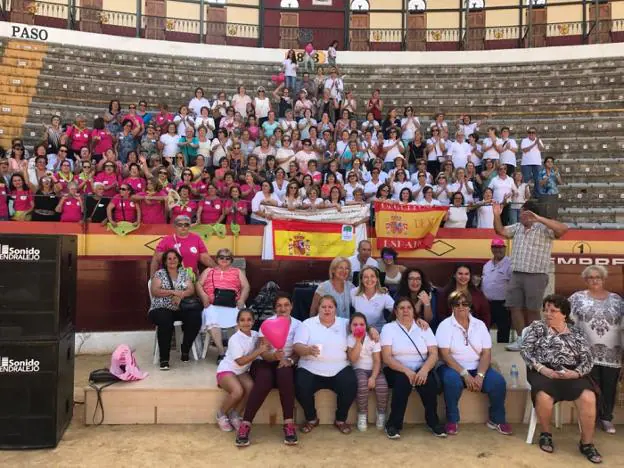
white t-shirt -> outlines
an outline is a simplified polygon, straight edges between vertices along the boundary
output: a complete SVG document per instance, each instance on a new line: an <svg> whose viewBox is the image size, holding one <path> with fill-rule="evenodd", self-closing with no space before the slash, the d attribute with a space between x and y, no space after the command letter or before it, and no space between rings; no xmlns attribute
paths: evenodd
<svg viewBox="0 0 624 468"><path fill-rule="evenodd" d="M316 356L309 355L301 357L299 361L298 366L316 375L326 377L331 377L337 374L343 369L349 365L347 354L347 333L348 319L339 317L336 317L334 324L328 328L320 322L319 316L315 316L304 321L297 329L294 340L294 344L303 344L309 346L318 346L320 349L320 354Z"/></svg>
<svg viewBox="0 0 624 468"><path fill-rule="evenodd" d="M512 196L512 202L511 207L514 209L520 209L526 201L526 189L529 184L522 182L517 188L514 182L513 188L514 190Z"/></svg>
<svg viewBox="0 0 624 468"><path fill-rule="evenodd" d="M302 203L303 206L311 207L312 206L317 207L317 208L322 206L326 202L321 198L316 198L313 202L310 198L305 198Z"/></svg>
<svg viewBox="0 0 624 468"><path fill-rule="evenodd" d="M285 59L283 63L285 76L294 77L298 76L297 75L297 66L296 62L292 62L291 59Z"/></svg>
<svg viewBox="0 0 624 468"><path fill-rule="evenodd" d="M163 152L163 157L171 157L171 158L175 157L179 147L178 144L180 138L177 134L173 135L167 133L160 136L160 142L164 145Z"/></svg>
<svg viewBox="0 0 624 468"><path fill-rule="evenodd" d="M277 151L275 155L276 159L278 162L278 166L288 172L290 162L295 160L295 154L294 150L290 147L286 148L280 147Z"/></svg>
<svg viewBox="0 0 624 468"><path fill-rule="evenodd" d="M459 124L457 127L463 131L466 138L473 134L478 128L478 123L472 123L468 124Z"/></svg>
<svg viewBox="0 0 624 468"><path fill-rule="evenodd" d="M468 193L468 188L474 192L474 187L472 181L467 181L462 187L461 192L465 200L465 204L470 204L473 200L473 195ZM460 183L456 182L449 185L449 190L453 193L459 191Z"/></svg>
<svg viewBox="0 0 624 468"><path fill-rule="evenodd" d="M351 201L354 199L353 195L353 191L358 188L364 189L364 188L358 181L355 186L355 187L350 184L349 183L344 186L344 189L346 194L345 201Z"/></svg>
<svg viewBox="0 0 624 468"><path fill-rule="evenodd" d="M435 161L443 158L443 152L440 145L445 143L444 139L439 139L436 141L433 140L433 138L428 138L426 142L427 145L433 145L432 151L428 152L427 157L427 161Z"/></svg>
<svg viewBox="0 0 624 468"><path fill-rule="evenodd" d="M490 137L486 137L482 142L482 147L489 147L494 143L494 146L488 150L483 153L483 159L487 159L498 160L500 157L500 155L496 148L497 145L502 145L502 141L500 138L496 138L494 142Z"/></svg>
<svg viewBox="0 0 624 468"><path fill-rule="evenodd" d="M277 185L277 181L274 180L272 183L274 190L273 196L274 194L280 202L283 202L287 191L288 185L288 181L284 180L281 188Z"/></svg>
<svg viewBox="0 0 624 468"><path fill-rule="evenodd" d="M465 141L461 143L454 141L448 148L447 155L450 156L452 161L455 168L465 168L466 164L470 157L472 149L471 145Z"/></svg>
<svg viewBox="0 0 624 468"><path fill-rule="evenodd" d="M360 271L362 267L361 261L359 259L357 254L348 258L351 265L351 279L353 278L355 273ZM365 263L366 266L371 266L377 269L378 263L370 256Z"/></svg>
<svg viewBox="0 0 624 468"><path fill-rule="evenodd" d="M198 98L194 97L189 103L188 107L195 115L196 116L201 116L201 108L206 106L209 110L210 108L210 104L208 100L204 97L198 99Z"/></svg>
<svg viewBox="0 0 624 468"><path fill-rule="evenodd" d="M423 206L430 206L428 207L435 206L442 206L442 205L439 200L435 199L432 199L431 202L429 202L423 198L423 199L418 202L418 205Z"/></svg>
<svg viewBox="0 0 624 468"><path fill-rule="evenodd" d="M236 359L249 355L256 347L259 335L257 331L251 331L251 336L248 336L239 330L228 340L228 345L225 356L218 366L217 373L229 371L234 373L236 375L240 375L248 371L251 365L251 362L243 366L239 366L236 362Z"/></svg>
<svg viewBox="0 0 624 468"><path fill-rule="evenodd" d="M365 294L357 295L358 289L357 287L350 291L351 299L351 304L354 308L356 312L360 312L366 316L368 324L378 330L385 324L383 310L392 310L394 306L394 301L390 295L388 294L375 293L369 300Z"/></svg>
<svg viewBox="0 0 624 468"><path fill-rule="evenodd" d="M373 353L381 353L381 343L372 341L368 335L366 335L361 349L359 360L351 365L356 369L360 369L369 371L373 369L374 362L373 359ZM354 348L356 344L356 338L350 334L347 343L348 348Z"/></svg>
<svg viewBox="0 0 624 468"><path fill-rule="evenodd" d="M531 150L525 153L523 151L521 161L521 165L535 165L542 166L542 157L541 152L537 143ZM534 144L538 140L531 141L528 137L521 140L521 149L523 150L529 147Z"/></svg>
<svg viewBox="0 0 624 468"><path fill-rule="evenodd" d="M402 140L413 140L415 132L417 128L416 124L420 125L419 119L417 117L413 117L413 118L402 132L401 137ZM405 117L401 119L401 127L403 127L407 122L409 118Z"/></svg>
<svg viewBox="0 0 624 468"><path fill-rule="evenodd" d="M290 317L290 325L285 345L283 349L284 354L285 358L290 358L293 354L293 344L297 329L301 326L302 322L294 317ZM265 320L274 320L279 316L275 315ZM270 352L274 352L276 350L269 344L270 348ZM259 337L265 337L260 329L259 333Z"/></svg>
<svg viewBox="0 0 624 468"><path fill-rule="evenodd" d="M437 345L436 339L431 329L423 330L418 327L414 320L409 330L404 327L397 321L394 321L385 325L382 330L380 340L381 346L390 346L392 350L392 356L402 364L407 367L413 370L419 370L428 356L428 347ZM417 351L414 345L419 349Z"/></svg>
<svg viewBox="0 0 624 468"><path fill-rule="evenodd" d="M485 323L471 315L467 332L459 325L453 314L440 323L436 333L436 337L439 348L445 348L450 350L451 355L461 366L467 370L474 370L478 368L481 353L483 349L492 349L492 344L491 337ZM466 344L466 336L468 340L468 344Z"/></svg>
<svg viewBox="0 0 624 468"><path fill-rule="evenodd" d="M266 219L258 216L255 214L259 212L263 214L265 210L265 206L260 203L265 200L264 192L260 191L255 194L251 202L251 207L252 211L251 218L260 221L266 221ZM275 193L271 193L270 199L275 200L279 205L280 201Z"/></svg>
<svg viewBox="0 0 624 468"><path fill-rule="evenodd" d="M481 166L482 156L478 156L478 155L475 151L474 153L472 146L471 147L470 161L476 166ZM482 148L481 144L476 144L476 151L481 154Z"/></svg>
<svg viewBox="0 0 624 468"><path fill-rule="evenodd" d="M213 131L215 128L215 123L213 117L204 117L200 115L195 120L195 128L197 131L201 125L205 126L207 130L206 134L208 139L212 140L214 136Z"/></svg>
<svg viewBox="0 0 624 468"><path fill-rule="evenodd" d="M335 80L330 77L326 79L324 86L325 89L329 89L331 98L340 101L342 100L342 93L344 86L342 79L338 77Z"/></svg>
<svg viewBox="0 0 624 468"><path fill-rule="evenodd" d="M247 105L253 102L250 96L246 94L243 96L237 94L232 97L232 105L236 111L240 113L243 118L247 118Z"/></svg>
<svg viewBox="0 0 624 468"><path fill-rule="evenodd" d="M497 203L502 203L505 195L511 194L515 186L512 177L508 176L503 180L499 176L495 176L492 180L488 186L493 190L493 198Z"/></svg>
<svg viewBox="0 0 624 468"><path fill-rule="evenodd" d="M383 144L383 148L388 148L393 147L385 154L384 163L388 163L393 162L399 156L401 156L401 152L400 149L403 149L403 143L399 140L394 141L392 140L385 140Z"/></svg>
<svg viewBox="0 0 624 468"><path fill-rule="evenodd" d="M467 223L467 211L466 207L459 207L451 206L448 211L449 215L448 219L443 226L446 228L465 228Z"/></svg>
<svg viewBox="0 0 624 468"><path fill-rule="evenodd" d="M380 179L379 178L378 182L373 182L372 180L366 183L364 187L364 191L366 196L372 196L376 195L378 189L383 183L384 182Z"/></svg>
<svg viewBox="0 0 624 468"><path fill-rule="evenodd" d="M500 154L500 162L503 164L507 164L511 165L516 166L516 155L518 148L517 142L512 138L505 140L501 140L502 142L501 146L508 145L504 149ZM510 176L512 174L507 174Z"/></svg>
<svg viewBox="0 0 624 468"><path fill-rule="evenodd" d="M255 96L254 101L255 114L258 119L267 117L270 109L270 102L268 97L261 99Z"/></svg>
<svg viewBox="0 0 624 468"><path fill-rule="evenodd" d="M436 197L439 202L443 205L449 205L450 203L450 197L448 193L449 188L448 184L442 191L440 185L435 185L433 189L434 194L434 198L440 189L441 191Z"/></svg>
<svg viewBox="0 0 624 468"><path fill-rule="evenodd" d="M393 182L392 184L393 190L392 199L398 201L401 192L404 188L408 188L411 191L413 191L413 187L411 182L408 180L404 182Z"/></svg>
<svg viewBox="0 0 624 468"><path fill-rule="evenodd" d="M477 228L488 229L494 229L494 222L493 209L492 205L485 205L479 207L477 211Z"/></svg>

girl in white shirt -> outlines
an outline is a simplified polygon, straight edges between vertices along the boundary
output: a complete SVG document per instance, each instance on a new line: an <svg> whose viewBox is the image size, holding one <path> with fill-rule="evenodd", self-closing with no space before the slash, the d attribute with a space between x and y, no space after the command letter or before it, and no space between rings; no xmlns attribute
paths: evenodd
<svg viewBox="0 0 624 468"><path fill-rule="evenodd" d="M513 173L513 179L514 183L512 187L512 191L511 204L509 212L509 224L514 224L519 222L520 207L530 198L530 188L528 183L523 182L522 171L517 171Z"/></svg>
<svg viewBox="0 0 624 468"><path fill-rule="evenodd" d="M251 330L254 323L254 316L252 311L248 309L243 309L238 312L237 319L238 331L228 340L228 346L225 356L218 366L216 376L218 386L227 392L227 396L222 403L217 414L217 422L221 430L225 432L231 432L234 428L238 430L242 421L239 414L244 408L246 399L253 386L253 381L248 371L253 361L269 350L268 344L263 343L258 346L258 332Z"/></svg>
<svg viewBox="0 0 624 468"><path fill-rule="evenodd" d="M494 222L493 209L492 202L493 192L491 188L486 188L483 193L483 202L478 203L477 214L477 228L488 229L494 229Z"/></svg>
<svg viewBox="0 0 624 468"><path fill-rule="evenodd" d="M357 427L359 431L367 430L368 414L368 398L370 390L375 389L377 408L376 426L379 430L383 429L385 422L385 414L388 397L388 386L384 375L381 371L381 345L372 341L368 335L368 323L364 314L356 312L351 316L349 325L350 333L347 340L347 353L354 369L357 380L357 404L358 410Z"/></svg>
<svg viewBox="0 0 624 468"><path fill-rule="evenodd" d="M203 89L199 86L195 91L195 96L189 103L188 107L196 117L200 115L202 107L210 107L209 101L205 98Z"/></svg>

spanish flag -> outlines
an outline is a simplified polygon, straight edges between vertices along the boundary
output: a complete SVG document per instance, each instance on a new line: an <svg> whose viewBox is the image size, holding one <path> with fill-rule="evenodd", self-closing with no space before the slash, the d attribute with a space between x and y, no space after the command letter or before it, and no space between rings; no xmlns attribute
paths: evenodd
<svg viewBox="0 0 624 468"><path fill-rule="evenodd" d="M448 208L440 206L430 207L392 203L376 202L374 207L375 213L375 224L377 244L377 248L391 247L397 250L409 250L427 248L431 247L439 228Z"/></svg>
<svg viewBox="0 0 624 468"><path fill-rule="evenodd" d="M354 254L356 246L356 227L346 224L318 223L290 220L272 220L274 259L332 259L338 256L348 257Z"/></svg>

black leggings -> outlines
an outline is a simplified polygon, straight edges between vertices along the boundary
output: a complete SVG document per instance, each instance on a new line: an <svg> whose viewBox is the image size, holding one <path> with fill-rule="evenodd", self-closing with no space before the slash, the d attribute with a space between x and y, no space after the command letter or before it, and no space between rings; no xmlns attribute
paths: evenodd
<svg viewBox="0 0 624 468"><path fill-rule="evenodd" d="M349 410L356 397L357 389L357 381L355 373L351 366L347 366L334 376L330 377L325 377L314 374L303 368L297 368L295 375L295 389L296 397L303 409L306 421L313 421L317 419L317 414L315 404L315 393L321 389L328 389L333 391L337 396L337 406L335 416L335 420L344 422L347 418Z"/></svg>
<svg viewBox="0 0 624 468"><path fill-rule="evenodd" d="M148 315L150 319L157 327L157 338L159 347L160 361L168 361L170 356L171 341L174 329L174 322L179 320L183 322L182 328L183 332L183 341L181 344L181 353L189 353L191 347L196 338L201 327L202 321L201 310L188 311L184 313L179 310L174 310L163 308L151 309Z"/></svg>
<svg viewBox="0 0 624 468"><path fill-rule="evenodd" d="M489 300L492 321L497 327L497 343L509 343L511 324L510 311L505 305L505 300Z"/></svg>
<svg viewBox="0 0 624 468"><path fill-rule="evenodd" d="M620 368L614 368L598 365L594 365L591 371L590 375L598 385L600 389L600 395L597 395L597 400L598 418L602 420L612 421L614 408L617 397L617 386L620 372Z"/></svg>

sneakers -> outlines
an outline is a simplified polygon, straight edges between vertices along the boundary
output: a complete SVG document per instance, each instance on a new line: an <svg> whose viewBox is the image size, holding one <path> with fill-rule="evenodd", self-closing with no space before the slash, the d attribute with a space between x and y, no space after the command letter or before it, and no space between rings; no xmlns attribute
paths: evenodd
<svg viewBox="0 0 624 468"><path fill-rule="evenodd" d="M616 433L616 429L612 422L611 421L603 420L599 420L600 426L603 430L605 432L609 434L614 434Z"/></svg>
<svg viewBox="0 0 624 468"><path fill-rule="evenodd" d="M216 363L218 364L224 359L225 355L224 354L220 354L217 356Z"/></svg>
<svg viewBox="0 0 624 468"><path fill-rule="evenodd" d="M388 438L391 439L400 439L400 432L396 429L394 427L390 427L386 426L385 428L385 432Z"/></svg>
<svg viewBox="0 0 624 468"><path fill-rule="evenodd" d="M434 435L434 436L443 438L447 437L447 434L444 427L440 424L439 424L435 426L429 426L429 428Z"/></svg>
<svg viewBox="0 0 624 468"><path fill-rule="evenodd" d="M250 445L250 440L249 436L251 428L251 424L246 422L242 422L238 428L235 442L236 447L244 447Z"/></svg>
<svg viewBox="0 0 624 468"><path fill-rule="evenodd" d="M242 420L241 416L237 413L233 411L230 414L229 420L232 427L237 431L239 430L242 424Z"/></svg>
<svg viewBox="0 0 624 468"><path fill-rule="evenodd" d="M288 423L283 425L284 439L284 445L297 445L298 441L296 430L296 427L294 423Z"/></svg>
<svg viewBox="0 0 624 468"><path fill-rule="evenodd" d="M159 369L162 371L166 371L170 370L169 361L160 361L160 364Z"/></svg>
<svg viewBox="0 0 624 468"><path fill-rule="evenodd" d="M184 362L189 362L190 358L188 351L187 353L182 352L184 353L181 353L181 361Z"/></svg>
<svg viewBox="0 0 624 468"><path fill-rule="evenodd" d="M519 339L514 342L505 346L506 351L517 352L521 351L521 343L520 339Z"/></svg>
<svg viewBox="0 0 624 468"><path fill-rule="evenodd" d="M457 423L446 423L445 428L445 433L448 435L457 435L459 430L459 427Z"/></svg>
<svg viewBox="0 0 624 468"><path fill-rule="evenodd" d="M357 420L357 427L358 431L363 432L367 430L368 422L368 415L364 413L358 413Z"/></svg>
<svg viewBox="0 0 624 468"><path fill-rule="evenodd" d="M227 416L222 414L222 415L218 416L217 419L217 423L222 432L229 432L233 431L233 428L228 417Z"/></svg>
<svg viewBox="0 0 624 468"><path fill-rule="evenodd" d="M495 430L500 433L504 435L512 435L512 428L510 424L506 423L496 424L491 421L487 421L486 426L490 429Z"/></svg>
<svg viewBox="0 0 624 468"><path fill-rule="evenodd" d="M386 417L385 413L381 412L377 412L376 419L376 428L379 430L383 430L385 426Z"/></svg>

